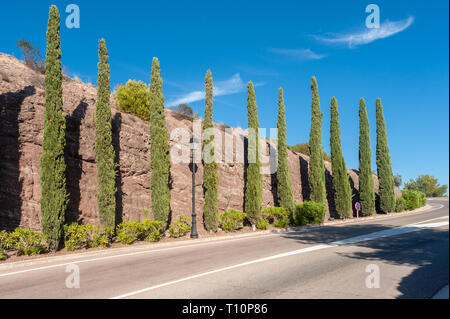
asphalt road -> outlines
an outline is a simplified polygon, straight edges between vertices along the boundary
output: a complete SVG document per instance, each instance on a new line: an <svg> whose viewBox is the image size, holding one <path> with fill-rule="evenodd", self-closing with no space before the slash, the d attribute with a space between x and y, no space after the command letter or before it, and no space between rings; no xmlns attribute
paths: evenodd
<svg viewBox="0 0 450 319"><path fill-rule="evenodd" d="M109 249L97 252L34 260L24 263L0 264L0 298L236 298L430 298L449 282L449 230L449 200L438 199L427 202L433 207L425 211L340 225L316 227L283 234L268 234L216 241L191 241L170 246L135 246L123 249Z"/></svg>

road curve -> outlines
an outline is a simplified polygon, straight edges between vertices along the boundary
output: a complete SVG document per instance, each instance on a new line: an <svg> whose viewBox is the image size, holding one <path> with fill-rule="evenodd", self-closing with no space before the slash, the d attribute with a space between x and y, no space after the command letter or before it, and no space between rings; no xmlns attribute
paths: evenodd
<svg viewBox="0 0 450 319"><path fill-rule="evenodd" d="M447 198L429 201L432 208L425 211L354 223L310 228L306 230L282 234L270 234L239 238L155 248L135 248L106 251L102 253L76 255L8 267L8 263L0 265L0 298L232 298L430 298L449 282L448 254L449 250L448 239L449 206ZM77 285L77 273L79 280L79 289Z"/></svg>

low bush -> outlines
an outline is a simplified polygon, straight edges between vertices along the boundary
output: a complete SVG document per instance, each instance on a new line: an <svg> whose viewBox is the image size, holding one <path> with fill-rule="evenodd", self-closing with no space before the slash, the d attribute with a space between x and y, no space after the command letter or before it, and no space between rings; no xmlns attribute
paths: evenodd
<svg viewBox="0 0 450 319"><path fill-rule="evenodd" d="M158 241L162 237L163 231L163 222L146 219L142 222L134 221L123 222L117 226L116 232L117 236L117 241L124 244L131 244L137 241L143 240L150 241Z"/></svg>
<svg viewBox="0 0 450 319"><path fill-rule="evenodd" d="M126 244L131 244L137 240L139 240L138 239L140 235L140 225L138 221L130 221L126 222L126 221L118 225L116 231L117 236L116 240L121 243Z"/></svg>
<svg viewBox="0 0 450 319"><path fill-rule="evenodd" d="M183 216L179 215L178 220L174 222L170 225L168 230L170 237L176 238L181 237L187 234L191 229L191 219L192 218Z"/></svg>
<svg viewBox="0 0 450 319"><path fill-rule="evenodd" d="M289 226L292 222L292 215L291 211L287 208L281 207L268 207L262 210L262 216L267 222L271 224L273 223L275 227L285 227Z"/></svg>
<svg viewBox="0 0 450 319"><path fill-rule="evenodd" d="M323 223L325 217L326 211L326 206L321 203L317 203L310 201L305 201L305 202L296 206L295 213L295 217L294 217L296 225L319 224Z"/></svg>
<svg viewBox="0 0 450 319"><path fill-rule="evenodd" d="M258 229L262 230L266 230L268 228L269 224L269 222L263 218L260 218L256 226Z"/></svg>
<svg viewBox="0 0 450 319"><path fill-rule="evenodd" d="M220 216L220 228L227 232L230 232L235 231L243 227L243 223L245 218L246 218L247 214L234 210L224 211Z"/></svg>
<svg viewBox="0 0 450 319"><path fill-rule="evenodd" d="M2 230L4 231L0 231L0 249L6 249L4 250L13 249L15 245L15 243L12 239L9 234L6 230Z"/></svg>
<svg viewBox="0 0 450 319"><path fill-rule="evenodd" d="M426 203L426 199L425 194L419 191L413 190L408 190L406 189L402 191L402 197L405 201L405 206L406 210L413 210L420 207L424 206Z"/></svg>
<svg viewBox="0 0 450 319"><path fill-rule="evenodd" d="M406 200L402 197L400 197L396 199L395 212L401 212L406 210Z"/></svg>
<svg viewBox="0 0 450 319"><path fill-rule="evenodd" d="M149 90L146 83L139 81L130 80L124 85L119 85L116 89L115 100L120 110L127 113L133 114L144 120L149 120L150 112Z"/></svg>
<svg viewBox="0 0 450 319"><path fill-rule="evenodd" d="M17 250L17 255L30 255L41 254L47 250L47 244L44 235L31 229L17 228L13 231L15 232L7 233L6 231L2 231L0 235L1 248L8 250Z"/></svg>
<svg viewBox="0 0 450 319"><path fill-rule="evenodd" d="M164 223L161 221L156 221L148 219L147 219L140 223L140 233L138 237L138 240L142 240L155 242L160 240L163 234Z"/></svg>
<svg viewBox="0 0 450 319"><path fill-rule="evenodd" d="M64 229L64 234L65 246L67 250L72 251L78 249L97 247L101 246L103 247L107 247L111 244L113 237L114 233L113 229L108 227L104 228L100 226L95 226L88 224L84 225L80 225L76 223L72 223L71 225L66 225Z"/></svg>
<svg viewBox="0 0 450 319"><path fill-rule="evenodd" d="M4 251L3 248L0 248L0 261L8 259L7 258L7 256Z"/></svg>

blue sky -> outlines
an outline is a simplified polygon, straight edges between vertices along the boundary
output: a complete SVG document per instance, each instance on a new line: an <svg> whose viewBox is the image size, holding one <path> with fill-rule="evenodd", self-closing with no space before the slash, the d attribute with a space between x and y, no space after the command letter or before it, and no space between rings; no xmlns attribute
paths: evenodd
<svg viewBox="0 0 450 319"><path fill-rule="evenodd" d="M250 79L255 83L260 125L267 128L276 126L278 87L284 88L287 120L287 138L289 144L308 141L310 128L311 76L317 76L323 116L323 143L325 151L329 152L329 108L331 97L336 95L339 105L343 152L349 168L358 168L358 105L360 96L365 98L369 115L373 159L372 164L375 170L375 99L380 96L384 107L393 171L402 175L404 181L426 172L438 177L441 183L449 184L449 148L449 31L448 1L302 1L125 1L36 1L3 3L0 13L0 52L21 56L14 44L23 37L45 52L45 36L49 5L53 3L59 7L61 15L62 61L72 75L95 84L97 71L97 45L100 38L105 37L110 57L112 87L131 79L149 82L151 61L154 56L160 59L166 103L187 102L201 115L205 107L201 97L206 70L211 68L216 88L213 120L233 126L247 127L246 84ZM64 26L66 5L76 3L80 9L80 29L69 29ZM365 7L372 2L380 7L380 29L367 29Z"/></svg>

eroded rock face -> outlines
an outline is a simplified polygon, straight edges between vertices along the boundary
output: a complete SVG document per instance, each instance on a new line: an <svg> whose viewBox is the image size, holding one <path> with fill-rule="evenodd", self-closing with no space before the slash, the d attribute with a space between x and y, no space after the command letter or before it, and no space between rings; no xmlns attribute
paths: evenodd
<svg viewBox="0 0 450 319"><path fill-rule="evenodd" d="M44 113L44 76L35 72L13 57L0 53L0 229L21 226L40 230L40 159L42 148ZM94 145L95 130L94 119L97 87L74 80L65 78L63 82L63 106L66 118L66 138L67 188L70 194L66 220L98 224L97 206L97 174ZM119 171L117 178L117 219L122 220L144 219L151 217L151 204L150 181L151 176L149 146L149 123L129 114L120 112L115 107L111 97L112 109L113 139ZM218 165L219 173L219 211L231 209L243 210L244 196L244 163L229 163L225 162ZM192 175L189 164L179 163L171 165L171 202L172 218L182 215L191 215L192 199ZM299 204L308 195L308 157L289 151L289 164L295 198ZM274 206L276 194L276 175L264 174L263 179L263 207ZM166 110L167 126L169 134L177 127L192 132L192 121L171 110ZM202 182L203 167L199 162L196 178L196 203L198 218L199 231L204 232L202 218L203 195ZM327 190L331 190L331 164L326 162ZM351 180L356 194L358 186L357 172L349 170ZM171 146L179 142L178 138L172 136L169 141ZM333 216L332 196L329 195L331 214ZM216 128L224 132L224 126L216 123ZM242 150L236 149L236 156L242 156ZM144 213L144 209L150 211L149 215ZM376 189L378 184L374 175ZM242 135L246 131L240 130Z"/></svg>

